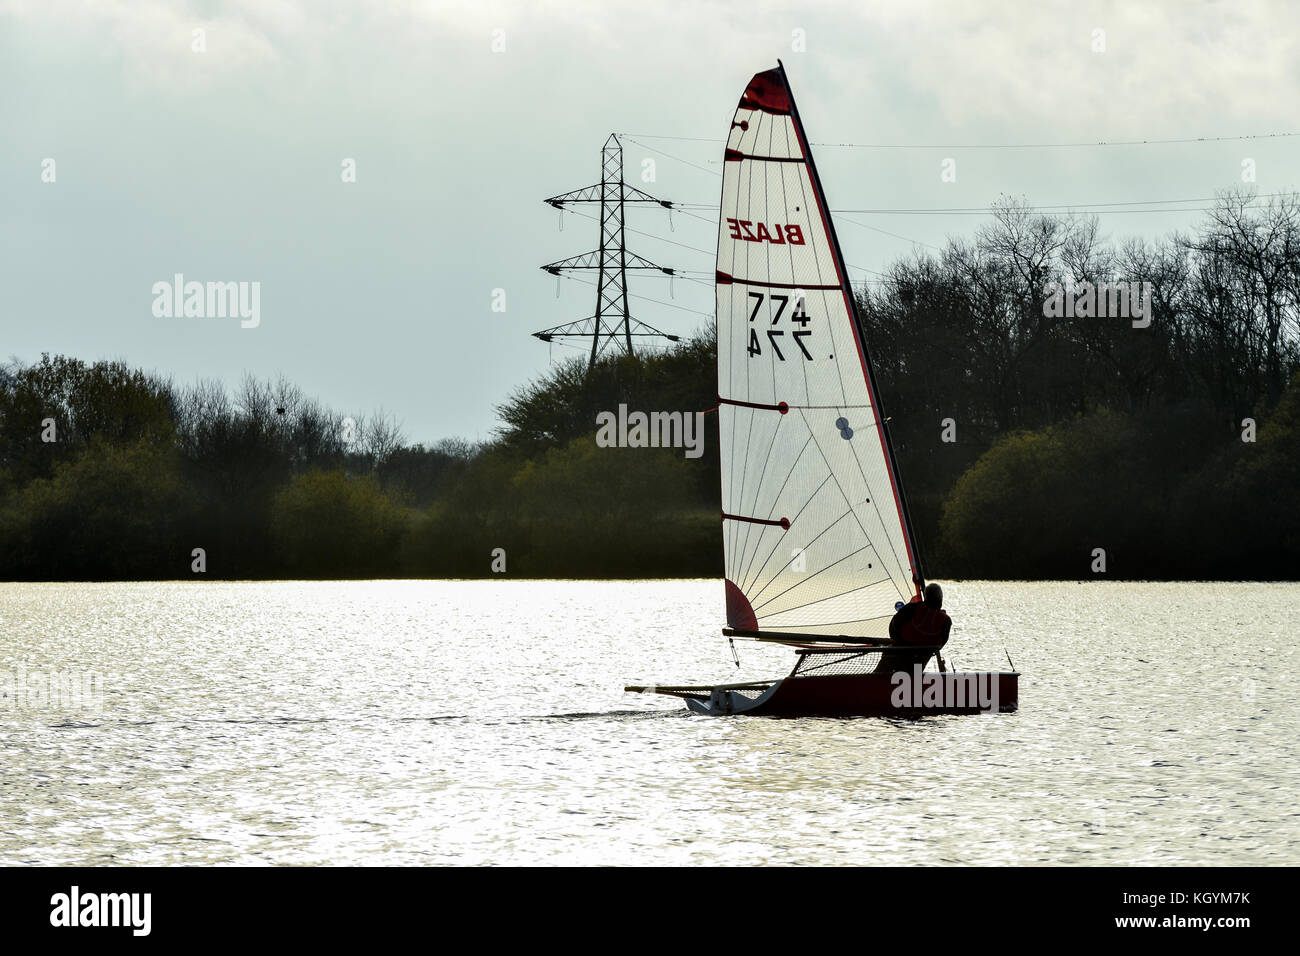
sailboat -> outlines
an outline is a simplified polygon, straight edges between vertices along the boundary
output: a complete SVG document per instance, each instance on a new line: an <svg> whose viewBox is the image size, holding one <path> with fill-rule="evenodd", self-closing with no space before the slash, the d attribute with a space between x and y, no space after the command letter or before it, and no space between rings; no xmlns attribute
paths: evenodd
<svg viewBox="0 0 1300 956"><path fill-rule="evenodd" d="M893 666L888 622L907 601L921 601L925 581L900 477L853 294L822 186L783 66L777 68L759 73L747 84L730 126L725 149L716 272L717 366L727 638L774 642L794 648L797 659L788 677L768 681L696 686L628 686L626 691L675 695L694 712L707 715L824 716L958 714L1015 710L1019 673L924 671L930 654L911 655L911 667Z"/></svg>

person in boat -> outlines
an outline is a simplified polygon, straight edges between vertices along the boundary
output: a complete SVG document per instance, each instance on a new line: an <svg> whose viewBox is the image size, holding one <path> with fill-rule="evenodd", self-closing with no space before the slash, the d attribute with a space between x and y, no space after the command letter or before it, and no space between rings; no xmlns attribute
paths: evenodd
<svg viewBox="0 0 1300 956"><path fill-rule="evenodd" d="M917 663L924 667L932 656L947 643L952 625L951 617L942 609L943 599L942 587L932 582L925 587L923 599L914 598L896 612L889 624L890 647L917 648L916 650L894 650L883 652L875 672L890 672L898 670L911 670ZM941 669L946 669L940 655L939 660Z"/></svg>

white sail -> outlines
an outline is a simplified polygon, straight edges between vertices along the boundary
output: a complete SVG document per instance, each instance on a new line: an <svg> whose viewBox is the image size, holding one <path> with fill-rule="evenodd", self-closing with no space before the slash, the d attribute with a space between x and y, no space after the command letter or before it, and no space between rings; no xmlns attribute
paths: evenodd
<svg viewBox="0 0 1300 956"><path fill-rule="evenodd" d="M727 614L729 626L743 631L884 637L896 602L910 600L918 591L920 571L854 305L822 190L782 68L755 75L747 88L733 119L725 155L717 265L718 390Z"/></svg>

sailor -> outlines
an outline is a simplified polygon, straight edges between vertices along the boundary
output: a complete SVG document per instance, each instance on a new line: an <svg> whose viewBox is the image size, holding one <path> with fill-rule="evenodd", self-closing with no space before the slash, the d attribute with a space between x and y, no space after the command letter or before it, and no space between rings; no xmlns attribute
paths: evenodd
<svg viewBox="0 0 1300 956"><path fill-rule="evenodd" d="M942 587L932 582L925 587L923 601L915 597L896 612L889 625L890 646L924 648L912 652L890 651L882 653L876 672L887 672L901 669L910 670L915 663L924 667L932 654L945 645L949 637L952 623L947 613L942 610L943 598ZM939 661L941 670L946 669L941 655Z"/></svg>

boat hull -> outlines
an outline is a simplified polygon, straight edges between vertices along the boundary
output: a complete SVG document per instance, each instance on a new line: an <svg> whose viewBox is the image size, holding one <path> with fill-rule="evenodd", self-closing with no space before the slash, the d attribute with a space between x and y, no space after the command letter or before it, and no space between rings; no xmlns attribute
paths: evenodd
<svg viewBox="0 0 1300 956"><path fill-rule="evenodd" d="M708 695L684 697L691 712L712 716L741 715L783 717L824 716L896 716L961 715L1015 711L1018 707L1018 672L930 672L922 674L919 684L903 671L895 674L868 674L790 677L775 682L765 690L732 689L724 685L713 688Z"/></svg>

